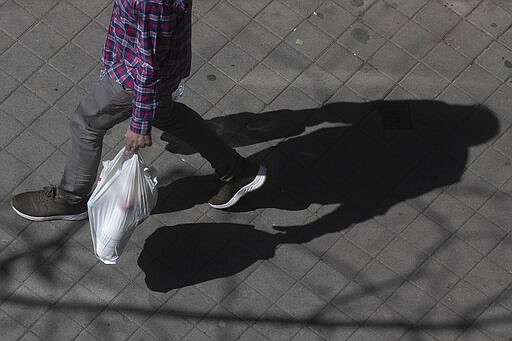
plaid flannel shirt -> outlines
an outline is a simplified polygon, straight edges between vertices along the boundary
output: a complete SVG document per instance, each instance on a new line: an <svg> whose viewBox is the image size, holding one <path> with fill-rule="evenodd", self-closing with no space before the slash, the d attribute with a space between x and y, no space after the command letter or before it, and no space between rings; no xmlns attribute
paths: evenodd
<svg viewBox="0 0 512 341"><path fill-rule="evenodd" d="M151 123L155 115L161 96L169 96L178 86L181 80L190 74L191 56L191 12L192 0L115 0L111 19L106 41L102 53L102 63L106 72L113 79L126 88L131 89L134 94L132 116L130 122L130 129L139 134L149 134L151 130Z"/></svg>

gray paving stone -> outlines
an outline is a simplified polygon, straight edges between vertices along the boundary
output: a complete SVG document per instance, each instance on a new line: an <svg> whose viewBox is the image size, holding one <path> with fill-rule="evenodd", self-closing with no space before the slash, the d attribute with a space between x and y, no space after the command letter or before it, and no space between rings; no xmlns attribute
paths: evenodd
<svg viewBox="0 0 512 341"><path fill-rule="evenodd" d="M211 64L223 72L236 82L238 82L256 65L257 61L249 55L232 43L227 43L210 61Z"/></svg>
<svg viewBox="0 0 512 341"><path fill-rule="evenodd" d="M416 328L411 328L410 331L403 335L400 341L413 341L417 340L428 341L432 341L437 340L436 338L422 329L420 328L414 327Z"/></svg>
<svg viewBox="0 0 512 341"><path fill-rule="evenodd" d="M346 340L351 341L382 341L383 339L379 336L376 335L370 331L365 328L361 327L355 332Z"/></svg>
<svg viewBox="0 0 512 341"><path fill-rule="evenodd" d="M318 322L309 327L320 336L327 340L344 340L352 334L357 329L357 322L352 319L347 315L333 306L329 305L315 317L314 322Z"/></svg>
<svg viewBox="0 0 512 341"><path fill-rule="evenodd" d="M193 9L194 13L200 17L204 16L208 11L212 9L215 5L219 3L219 0L205 0L207 1L194 2L193 5L194 5Z"/></svg>
<svg viewBox="0 0 512 341"><path fill-rule="evenodd" d="M418 24L413 21L409 21L392 37L392 41L410 54L417 58L421 58L437 44L438 38Z"/></svg>
<svg viewBox="0 0 512 341"><path fill-rule="evenodd" d="M399 81L417 62L417 61L397 46L390 42L387 42L384 46L371 57L370 63L383 73L394 80Z"/></svg>
<svg viewBox="0 0 512 341"><path fill-rule="evenodd" d="M81 331L81 327L61 312L55 309L50 310L31 328L34 333L43 339L73 340Z"/></svg>
<svg viewBox="0 0 512 341"><path fill-rule="evenodd" d="M383 1L378 0L372 7L366 11L365 16L365 23L380 34L389 39L408 21L407 17ZM389 19L386 20L382 20L383 16Z"/></svg>
<svg viewBox="0 0 512 341"><path fill-rule="evenodd" d="M28 125L36 119L40 115L48 109L48 105L42 100L23 86L21 86L14 91L0 106L4 110L13 117L14 117L23 124Z"/></svg>
<svg viewBox="0 0 512 341"><path fill-rule="evenodd" d="M121 291L121 292L112 302L112 306L119 310L120 313L138 325L142 325L162 306L163 302L162 302L151 294L145 287L141 287L135 283L131 283Z"/></svg>
<svg viewBox="0 0 512 341"><path fill-rule="evenodd" d="M0 150L0 156L3 161L0 165L0 170L4 175L0 181L0 185L7 190L11 191L25 179L30 173L30 169L23 163L4 150Z"/></svg>
<svg viewBox="0 0 512 341"><path fill-rule="evenodd" d="M457 77L470 63L471 61L462 55L445 43L441 42L424 58L424 62L438 72L447 79L451 81Z"/></svg>
<svg viewBox="0 0 512 341"><path fill-rule="evenodd" d="M421 325L425 325L425 329L440 340L455 340L469 324L468 322L441 303L433 308L420 322ZM446 326L443 328L436 328L436 326Z"/></svg>
<svg viewBox="0 0 512 341"><path fill-rule="evenodd" d="M95 22L91 22L88 26L83 29L73 40L74 43L79 46L93 57L100 57L101 53L106 38L107 32L104 27Z"/></svg>
<svg viewBox="0 0 512 341"><path fill-rule="evenodd" d="M107 305L107 302L101 300L92 292L79 283L72 287L57 303L56 307L63 312L70 318L84 328L88 326L90 322L96 318Z"/></svg>
<svg viewBox="0 0 512 341"><path fill-rule="evenodd" d="M427 216L422 214L410 224L408 228L402 232L401 236L408 240L425 253L430 255L436 250L450 237L451 233L440 225L436 223Z"/></svg>
<svg viewBox="0 0 512 341"><path fill-rule="evenodd" d="M346 86L353 90L366 101L373 100L378 100L384 97L394 86L394 82L373 67L371 67L367 64L365 64L356 72L352 78L347 81Z"/></svg>
<svg viewBox="0 0 512 341"><path fill-rule="evenodd" d="M360 248L369 254L375 256L394 238L394 234L373 220L369 220L365 222L357 224L346 234L346 238L351 241Z"/></svg>
<svg viewBox="0 0 512 341"><path fill-rule="evenodd" d="M220 306L218 306L211 310L208 315L196 326L202 331L214 340L222 339L231 340L237 340L248 327L246 323L236 318L236 317ZM225 321L224 318L228 318Z"/></svg>
<svg viewBox="0 0 512 341"><path fill-rule="evenodd" d="M307 108L315 108L320 106L320 104L302 91L298 89L293 86L290 86L281 93L277 98L272 101L271 105L272 109L279 110L299 110Z"/></svg>
<svg viewBox="0 0 512 341"><path fill-rule="evenodd" d="M43 63L37 56L33 54L27 49L20 44L16 44L9 48L6 52L0 56L0 68L15 78L19 81L23 81L27 78L43 64Z"/></svg>
<svg viewBox="0 0 512 341"><path fill-rule="evenodd" d="M442 298L460 279L460 278L447 268L432 258L428 260L416 271L414 275L410 277L410 281L414 283L429 295L438 299Z"/></svg>
<svg viewBox="0 0 512 341"><path fill-rule="evenodd" d="M245 281L251 286L263 294L270 300L275 301L285 293L295 282L291 277L278 267L269 261L264 261Z"/></svg>
<svg viewBox="0 0 512 341"><path fill-rule="evenodd" d="M253 326L253 328L270 340L290 340L300 329L300 325L294 320L292 316L281 309L275 305L270 307Z"/></svg>
<svg viewBox="0 0 512 341"><path fill-rule="evenodd" d="M410 17L413 17L415 13L417 13L425 4L428 0L396 0L394 3L394 7L403 13Z"/></svg>
<svg viewBox="0 0 512 341"><path fill-rule="evenodd" d="M320 55L334 40L306 20L300 24L286 37L286 41L292 46L299 51L311 59L314 59Z"/></svg>
<svg viewBox="0 0 512 341"><path fill-rule="evenodd" d="M347 50L338 44L332 44L325 52L317 61L317 64L327 71L336 76L339 80L344 81L348 80L361 66L363 63L363 61Z"/></svg>
<svg viewBox="0 0 512 341"><path fill-rule="evenodd" d="M128 339L130 341L139 341L152 340L156 340L153 336L143 329L142 328L138 328Z"/></svg>
<svg viewBox="0 0 512 341"><path fill-rule="evenodd" d="M89 17L79 10L65 1L59 1L56 6L51 9L42 20L51 26L60 33L70 40L73 37L86 26L91 19Z"/></svg>
<svg viewBox="0 0 512 341"><path fill-rule="evenodd" d="M0 310L0 326L2 330L2 337L8 340L20 339L22 335L28 330L22 325L16 321L7 314L4 311Z"/></svg>
<svg viewBox="0 0 512 341"><path fill-rule="evenodd" d="M55 151L55 147L35 133L29 129L26 129L7 146L6 150L21 160L32 168L36 168L50 155Z"/></svg>
<svg viewBox="0 0 512 341"><path fill-rule="evenodd" d="M24 128L22 124L13 118L2 111L0 111L0 120L2 121L2 125L0 127L0 148L4 148L6 146L16 137L22 132Z"/></svg>
<svg viewBox="0 0 512 341"><path fill-rule="evenodd" d="M485 258L466 276L465 280L472 284L475 287L483 292L491 298L496 297L505 290L510 283L512 275L507 271L498 266L486 258Z"/></svg>
<svg viewBox="0 0 512 341"><path fill-rule="evenodd" d="M402 285L405 279L379 261L377 260L373 260L364 268L361 271L354 280L360 285L369 293L383 300L384 300L393 294L396 289Z"/></svg>
<svg viewBox="0 0 512 341"><path fill-rule="evenodd" d="M275 303L280 307L295 318L300 319L309 319L315 316L318 312L322 310L326 303L316 295L314 294L300 283L297 283L292 287Z"/></svg>
<svg viewBox="0 0 512 341"><path fill-rule="evenodd" d="M340 310L348 315L357 322L361 324L368 319L368 318L385 302L355 282L350 282L336 297L331 303Z"/></svg>
<svg viewBox="0 0 512 341"><path fill-rule="evenodd" d="M329 98L333 96L339 87L339 81L329 73L320 67L313 64L308 68L292 83L294 87L296 87L320 103L325 103Z"/></svg>
<svg viewBox="0 0 512 341"><path fill-rule="evenodd" d="M360 21L356 21L338 38L337 42L363 60L367 59L386 42L385 38Z"/></svg>
<svg viewBox="0 0 512 341"><path fill-rule="evenodd" d="M29 332L24 335L23 336L23 337L18 340L22 341L40 341L41 339L33 333L31 332Z"/></svg>
<svg viewBox="0 0 512 341"><path fill-rule="evenodd" d="M476 214L457 231L457 236L461 238L480 252L481 254L486 255L494 249L506 235L504 231L480 214Z"/></svg>
<svg viewBox="0 0 512 341"><path fill-rule="evenodd" d="M402 238L398 237L389 244L386 247L377 257L381 262L399 274L405 277L413 273L415 269L423 263L426 257L424 253L417 249L411 244L406 241Z"/></svg>
<svg viewBox="0 0 512 341"><path fill-rule="evenodd" d="M510 261L512 258L509 251L512 244L512 238L508 234L499 244L489 255L489 258L494 262L499 265L504 269L509 272L512 270L512 267Z"/></svg>
<svg viewBox="0 0 512 341"><path fill-rule="evenodd" d="M204 16L203 19L206 22L229 38L234 37L241 29L247 25L250 20L245 14L227 2L222 1ZM227 17L230 20L226 20Z"/></svg>
<svg viewBox="0 0 512 341"><path fill-rule="evenodd" d="M490 335L494 338L498 340L506 340L510 335L510 325L507 321L500 318L501 316L505 316L511 313L510 312L497 303L493 303L477 320L476 323L481 324L481 329Z"/></svg>
<svg viewBox="0 0 512 341"><path fill-rule="evenodd" d="M23 83L30 89L35 92L36 95L51 103L54 103L68 91L73 85L71 81L55 70L55 69L48 65L42 65L44 66Z"/></svg>
<svg viewBox="0 0 512 341"><path fill-rule="evenodd" d="M47 25L44 23L40 22L33 27L24 35L20 41L37 55L42 58L46 60L52 56L61 48L65 45L66 39Z"/></svg>
<svg viewBox="0 0 512 341"><path fill-rule="evenodd" d="M26 9L28 11L37 17L41 17L45 15L59 0L48 0L44 1L30 0L16 0L16 2Z"/></svg>
<svg viewBox="0 0 512 341"><path fill-rule="evenodd" d="M485 48L492 42L492 38L490 37L480 29L470 22L463 20L458 23L453 30L446 35L445 42L456 50L463 54L470 59L477 57L482 51Z"/></svg>
<svg viewBox="0 0 512 341"><path fill-rule="evenodd" d="M456 236L452 236L434 255L434 257L456 274L461 277L465 276L482 258L482 256L468 244Z"/></svg>
<svg viewBox="0 0 512 341"><path fill-rule="evenodd" d="M388 305L411 321L416 322L420 320L426 313L432 309L436 302L437 301L428 295L422 290L411 284L406 282L386 301L386 305Z"/></svg>
<svg viewBox="0 0 512 341"><path fill-rule="evenodd" d="M95 17L100 11L106 7L108 7L111 2L110 0L68 0L69 3L80 9L91 17Z"/></svg>
<svg viewBox="0 0 512 341"><path fill-rule="evenodd" d="M206 64L186 83L195 91L199 93L212 103L215 103L221 99L233 87L235 83L212 66L210 64Z"/></svg>
<svg viewBox="0 0 512 341"><path fill-rule="evenodd" d="M261 316L273 303L248 285L243 282L238 286L221 302L222 306L242 319L252 318Z"/></svg>
<svg viewBox="0 0 512 341"><path fill-rule="evenodd" d="M479 4L480 0L442 0L441 3L455 12L461 16L465 16L468 14Z"/></svg>
<svg viewBox="0 0 512 341"><path fill-rule="evenodd" d="M248 0L231 0L230 2L241 10L243 11L252 17L256 15L272 1L270 0L265 0L256 2Z"/></svg>
<svg viewBox="0 0 512 341"><path fill-rule="evenodd" d="M301 283L311 290L314 293L326 301L330 301L332 299L348 284L349 280L344 276L325 263L320 261L301 279ZM321 277L321 281L317 280Z"/></svg>
<svg viewBox="0 0 512 341"><path fill-rule="evenodd" d="M260 64L250 72L246 76L239 84L268 104L283 91L288 84L286 80L262 64Z"/></svg>
<svg viewBox="0 0 512 341"><path fill-rule="evenodd" d="M406 319L385 305L383 305L377 309L374 315L369 318L364 325L366 327L375 334L381 337L386 340L397 340L407 331L410 324Z"/></svg>
<svg viewBox="0 0 512 341"><path fill-rule="evenodd" d="M459 229L462 224L470 218L475 212L471 209L450 195L443 193L435 200L425 212L425 214L434 220L449 231L454 232Z"/></svg>
<svg viewBox="0 0 512 341"><path fill-rule="evenodd" d="M488 0L484 0L468 15L468 19L486 32L494 37L497 37L507 29L512 18L512 14L511 14L504 10L493 2Z"/></svg>
<svg viewBox="0 0 512 341"><path fill-rule="evenodd" d="M373 5L377 0L357 1L359 0L334 0L337 4L348 10L350 12L358 16L362 15L363 13L367 11L367 9Z"/></svg>
<svg viewBox="0 0 512 341"><path fill-rule="evenodd" d="M10 316L27 328L31 326L35 322L44 314L47 309L47 306L43 299L39 297L34 293L24 286L22 285L0 306L3 311L8 312ZM29 303L30 304L21 304L17 302L19 299Z"/></svg>
<svg viewBox="0 0 512 341"><path fill-rule="evenodd" d="M313 24L319 27L334 38L336 38L344 32L350 25L350 24L356 20L355 16L332 1L328 0L323 3L316 11L316 15L314 14L309 17L309 21Z"/></svg>
<svg viewBox="0 0 512 341"><path fill-rule="evenodd" d="M299 24L302 20L300 16L282 4L281 2L273 1L255 17L257 21L268 29L282 38L288 35L289 32Z"/></svg>
<svg viewBox="0 0 512 341"><path fill-rule="evenodd" d="M468 206L475 210L481 207L494 192L495 191L495 187L472 172L470 171L466 171L462 174L460 182L451 185L447 190L447 192Z"/></svg>
<svg viewBox="0 0 512 341"><path fill-rule="evenodd" d="M107 308L91 322L85 330L97 338L102 339L108 338L113 339L126 339L137 329L137 325L124 316L119 312L113 309Z"/></svg>
<svg viewBox="0 0 512 341"><path fill-rule="evenodd" d="M491 183L498 188L502 186L509 178L512 171L512 164L511 159L503 155L495 150L491 148L484 152L482 156L476 161L471 165L471 169L476 173L481 176L487 181Z"/></svg>
<svg viewBox="0 0 512 341"><path fill-rule="evenodd" d="M260 333L253 328L248 328L240 337L238 340L243 341L264 341L269 339L265 337ZM194 340L196 339L192 339L190 340Z"/></svg>
<svg viewBox="0 0 512 341"><path fill-rule="evenodd" d="M278 37L263 26L255 22L251 22L236 36L233 38L233 42L238 45L253 57L259 60L261 60L282 41Z"/></svg>
<svg viewBox="0 0 512 341"><path fill-rule="evenodd" d="M298 76L311 64L311 60L290 46L288 43L282 42L263 60L264 64L274 71L278 73L289 81L293 81Z"/></svg>
<svg viewBox="0 0 512 341"><path fill-rule="evenodd" d="M103 300L109 302L121 292L125 288L128 283L128 279L123 274L117 270L98 262L81 280L81 283Z"/></svg>
<svg viewBox="0 0 512 341"><path fill-rule="evenodd" d="M415 16L415 20L422 25L438 36L441 37L445 36L461 19L460 17L447 6L444 6L438 2L434 1L429 1Z"/></svg>
<svg viewBox="0 0 512 341"><path fill-rule="evenodd" d="M2 54L4 52L11 46L15 43L15 40L14 40L4 32L0 31L0 54Z"/></svg>
<svg viewBox="0 0 512 341"><path fill-rule="evenodd" d="M281 245L275 252L275 256L271 260L271 262L295 278L301 278L318 262L318 258L306 248L300 245L286 244L288 245Z"/></svg>
<svg viewBox="0 0 512 341"><path fill-rule="evenodd" d="M80 81L84 77L97 65L97 61L91 57L87 56L80 48L73 44L68 44L53 57L50 62L52 66L64 73L69 78L75 82Z"/></svg>
<svg viewBox="0 0 512 341"><path fill-rule="evenodd" d="M163 311L170 310L168 309L182 311L181 317L190 324L195 325L216 306L216 301L208 297L208 295L197 288L193 286L183 288L179 289L177 293L170 298L161 309ZM162 322L165 321L161 315L159 318Z"/></svg>
<svg viewBox="0 0 512 341"><path fill-rule="evenodd" d="M13 36L17 38L21 36L29 27L33 25L36 20L32 15L20 6L13 0L8 1L2 6L2 10L0 14L0 18L1 28Z"/></svg>
<svg viewBox="0 0 512 341"><path fill-rule="evenodd" d="M466 340L485 341L489 341L493 340L491 337L486 334L481 330L480 330L475 327L470 327L470 328L466 330L463 334L462 333L458 339L459 340Z"/></svg>
<svg viewBox="0 0 512 341"><path fill-rule="evenodd" d="M442 300L443 303L461 316L469 321L473 321L475 319L488 307L491 302L491 299L487 297L482 293L476 289L467 282L462 280L454 287L450 291Z"/></svg>
<svg viewBox="0 0 512 341"><path fill-rule="evenodd" d="M508 48L497 42L493 42L480 56L476 59L477 63L492 74L499 79L503 81L507 80L512 74L512 51Z"/></svg>
<svg viewBox="0 0 512 341"><path fill-rule="evenodd" d="M264 109L265 103L255 96L240 86L237 85L224 97L217 103L217 107L225 113L230 114L245 112L257 113Z"/></svg>
<svg viewBox="0 0 512 341"><path fill-rule="evenodd" d="M418 63L413 69L405 78L401 80L399 84L407 90L420 98L427 99L433 99L439 95L448 84L446 80L442 78L431 69L423 64Z"/></svg>

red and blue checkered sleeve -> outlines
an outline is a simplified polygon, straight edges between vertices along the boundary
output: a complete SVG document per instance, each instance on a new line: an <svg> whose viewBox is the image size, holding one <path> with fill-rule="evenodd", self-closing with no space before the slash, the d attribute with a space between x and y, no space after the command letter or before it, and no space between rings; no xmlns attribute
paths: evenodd
<svg viewBox="0 0 512 341"><path fill-rule="evenodd" d="M134 82L134 95L132 116L130 122L130 129L136 133L144 135L151 133L151 123L155 115L159 102L157 90L158 78L158 66L156 61L158 60L157 37L158 39L158 44L167 45L165 39L169 32L163 32L161 31L169 28L168 23L170 16L166 12L166 8L160 4L149 1L140 1L138 10L137 35L136 51L138 60Z"/></svg>

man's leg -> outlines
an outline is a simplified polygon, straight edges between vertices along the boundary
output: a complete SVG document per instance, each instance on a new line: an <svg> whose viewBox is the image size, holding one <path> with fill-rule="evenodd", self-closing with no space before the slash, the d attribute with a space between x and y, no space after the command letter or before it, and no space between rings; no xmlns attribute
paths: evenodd
<svg viewBox="0 0 512 341"><path fill-rule="evenodd" d="M75 220L85 219L87 215L87 199L94 185L101 156L103 138L107 130L130 116L132 96L119 85L106 76L104 79L98 82L95 88L91 93L84 97L74 114L70 124L71 144L63 177L57 188L50 186L40 191L22 193L12 197L12 207L20 215L30 220L39 221L56 219Z"/></svg>
<svg viewBox="0 0 512 341"><path fill-rule="evenodd" d="M93 91L82 100L75 113L70 124L71 136L71 146L68 152L67 161L63 176L58 187L58 193L72 203L77 203L87 199L95 183L98 167L100 162L104 135L112 127L130 117L132 109L132 103L133 95L106 75L97 85Z"/></svg>
<svg viewBox="0 0 512 341"><path fill-rule="evenodd" d="M172 101L170 97L161 100L161 104L157 111L153 125L158 128L184 141L196 150L211 164L220 180L225 182L218 193L209 200L210 206L221 209L231 207L244 195L262 186L266 178L266 167L256 165L239 155L234 149L230 147L214 132L208 126L201 116L184 104Z"/></svg>

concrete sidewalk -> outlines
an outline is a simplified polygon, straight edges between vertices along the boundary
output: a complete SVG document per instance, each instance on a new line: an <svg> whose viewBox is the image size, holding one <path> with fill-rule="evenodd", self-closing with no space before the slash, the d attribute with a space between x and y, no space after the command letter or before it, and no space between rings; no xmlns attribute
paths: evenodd
<svg viewBox="0 0 512 341"><path fill-rule="evenodd" d="M155 145L142 153L158 171L161 184L159 202L152 216L135 232L118 265L108 267L94 258L88 222L31 223L16 216L10 208L10 195L59 182L67 153L69 119L80 99L98 80L100 54L111 12L112 0L0 0L0 191L0 331L2 340L390 340L509 340L512 336L512 67L512 2L501 0L194 0L193 73L187 81L183 101L200 113L239 152L269 167L268 183L229 212L213 210L205 203L215 185L210 167L198 154L178 141L164 142L157 130L152 134ZM105 136L104 156L111 159L123 144L124 123Z"/></svg>

